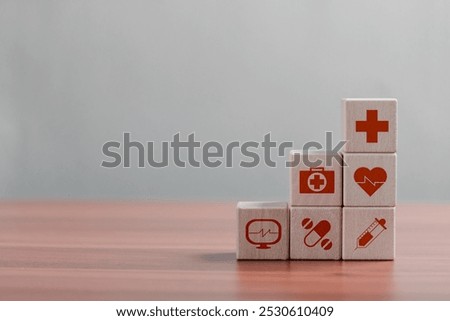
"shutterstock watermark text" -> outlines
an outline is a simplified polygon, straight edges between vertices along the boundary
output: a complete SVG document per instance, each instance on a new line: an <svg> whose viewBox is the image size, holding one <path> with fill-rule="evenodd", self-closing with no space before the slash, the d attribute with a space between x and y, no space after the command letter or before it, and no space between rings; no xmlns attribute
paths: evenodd
<svg viewBox="0 0 450 321"><path fill-rule="evenodd" d="M190 133L183 139L180 133L175 133L170 141L162 141L158 143L151 141L143 142L132 140L130 132L124 132L121 141L109 141L104 143L102 147L102 154L107 158L102 161L101 166L107 168L123 167L127 168L134 167L143 168L147 167L162 168L173 166L184 168L188 166L195 168L204 167L212 168L223 167L231 168L237 166L244 168L252 168L262 165L273 168L279 166L292 167L298 165L298 160L289 160L288 155L289 151L293 149L293 142L287 141L280 142L272 140L271 133L267 133L260 141L232 141L225 144L215 141L200 142L195 138L195 133ZM302 160L308 167L316 167L322 165L320 160L310 161L308 156L319 151L325 152L326 156L325 166L330 166L333 159L340 159L340 152L346 141L340 141L333 146L332 132L326 132L324 146L319 142L311 141L304 144L301 149L304 156Z"/></svg>

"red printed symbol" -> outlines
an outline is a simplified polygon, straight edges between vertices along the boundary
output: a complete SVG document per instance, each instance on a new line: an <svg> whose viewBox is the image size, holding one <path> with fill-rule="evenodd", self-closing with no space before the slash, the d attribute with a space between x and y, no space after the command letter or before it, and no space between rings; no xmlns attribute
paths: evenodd
<svg viewBox="0 0 450 321"><path fill-rule="evenodd" d="M386 221L385 219L381 219L375 218L375 219L371 225L367 228L358 236L357 241L357 245L355 249L368 247L379 235L387 229L386 225Z"/></svg>
<svg viewBox="0 0 450 321"><path fill-rule="evenodd" d="M277 220L273 219L253 219L246 224L246 228L245 235L248 242L254 245L257 245L257 249L270 249L270 245L273 245L277 243L281 240L282 233L282 229L281 225Z"/></svg>
<svg viewBox="0 0 450 321"><path fill-rule="evenodd" d="M389 121L383 120L385 121L378 120L378 110L366 110L366 121L356 121L356 132L366 132L366 143L378 143L378 132L389 132Z"/></svg>
<svg viewBox="0 0 450 321"><path fill-rule="evenodd" d="M317 193L334 193L334 171L330 170L326 170L322 167L318 167L314 168L310 168L309 170L300 170L299 183L300 193L310 194Z"/></svg>
<svg viewBox="0 0 450 321"><path fill-rule="evenodd" d="M311 229L304 239L304 244L309 247L313 247L320 242L321 246L324 250L328 250L332 248L332 242L328 238L324 238L331 228L330 222L326 220L322 220L314 226L314 224L310 218L305 218L302 222L302 227L307 230Z"/></svg>
<svg viewBox="0 0 450 321"><path fill-rule="evenodd" d="M365 167L360 167L355 171L354 175L354 179L357 184L370 196L372 196L385 182L387 178L386 171L382 168L376 167L371 170Z"/></svg>

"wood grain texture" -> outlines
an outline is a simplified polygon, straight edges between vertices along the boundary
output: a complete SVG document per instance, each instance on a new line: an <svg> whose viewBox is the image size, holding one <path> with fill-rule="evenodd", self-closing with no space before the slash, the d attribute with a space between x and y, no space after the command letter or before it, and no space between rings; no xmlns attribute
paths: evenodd
<svg viewBox="0 0 450 321"><path fill-rule="evenodd" d="M397 154L365 153L344 153L344 161L347 166L344 166L343 200L344 206L357 206L361 207L368 206L394 207L396 204L397 175L396 171L397 163ZM384 183L378 186L378 174L380 170L384 172ZM361 170L366 171L361 175L357 181L356 173ZM373 190L375 185L377 189ZM363 178L367 179L364 182Z"/></svg>
<svg viewBox="0 0 450 321"><path fill-rule="evenodd" d="M341 259L342 230L341 222L342 222L342 207L290 207L290 259L313 260L337 260Z"/></svg>
<svg viewBox="0 0 450 321"><path fill-rule="evenodd" d="M383 207L343 207L343 229L342 258L345 260L393 260L395 257L395 208ZM370 227L371 231L367 234L361 235Z"/></svg>
<svg viewBox="0 0 450 321"><path fill-rule="evenodd" d="M289 215L288 204L285 202L239 202L237 205L237 219L238 223L237 230L237 252L236 257L240 260L287 260L289 256Z"/></svg>
<svg viewBox="0 0 450 321"><path fill-rule="evenodd" d="M450 300L450 241L447 230L450 225L450 205L398 205L396 214L397 234L396 261L368 262L344 261L235 261L236 224L235 203L221 204L201 203L37 203L0 203L0 300L232 300L398 300L402 299L423 300Z"/></svg>
<svg viewBox="0 0 450 321"><path fill-rule="evenodd" d="M397 150L397 99L342 99L344 138L347 142L344 146L344 151L352 153L356 152L361 153L395 153ZM378 123L380 121L385 123Z"/></svg>

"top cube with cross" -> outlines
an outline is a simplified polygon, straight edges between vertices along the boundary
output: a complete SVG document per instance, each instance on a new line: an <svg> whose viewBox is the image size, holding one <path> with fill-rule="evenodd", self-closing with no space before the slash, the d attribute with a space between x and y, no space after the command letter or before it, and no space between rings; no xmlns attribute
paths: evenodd
<svg viewBox="0 0 450 321"><path fill-rule="evenodd" d="M397 149L397 99L344 99L342 102L344 126L344 138L347 142L344 147L344 152L355 153L395 153Z"/></svg>

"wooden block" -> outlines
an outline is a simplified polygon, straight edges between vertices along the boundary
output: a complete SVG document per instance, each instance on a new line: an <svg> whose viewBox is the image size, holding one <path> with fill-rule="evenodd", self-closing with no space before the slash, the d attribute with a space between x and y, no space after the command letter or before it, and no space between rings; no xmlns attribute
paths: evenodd
<svg viewBox="0 0 450 321"><path fill-rule="evenodd" d="M367 208L360 207L350 208L344 207L343 212L343 251L342 256L344 260L393 260L395 257L395 208L382 207L376 208Z"/></svg>
<svg viewBox="0 0 450 321"><path fill-rule="evenodd" d="M287 260L289 255L289 222L288 205L284 202L239 202L237 206L238 227L237 254L237 260Z"/></svg>
<svg viewBox="0 0 450 321"><path fill-rule="evenodd" d="M341 225L342 217L342 207L290 207L290 259L315 260L337 260L341 259L341 252L342 232Z"/></svg>
<svg viewBox="0 0 450 321"><path fill-rule="evenodd" d="M290 162L295 165L290 168L290 205L295 206L342 206L342 158L339 154L337 159L328 157L328 163L325 152L311 152L307 155L302 151L294 150L290 152ZM322 163L316 166L310 163L316 163L318 160Z"/></svg>
<svg viewBox="0 0 450 321"><path fill-rule="evenodd" d="M397 149L397 99L344 99L342 102L344 126L344 138L347 142L344 147L344 152L377 153L395 153Z"/></svg>
<svg viewBox="0 0 450 321"><path fill-rule="evenodd" d="M344 153L344 186L343 190L344 200L344 206L396 206L396 154L374 154Z"/></svg>

